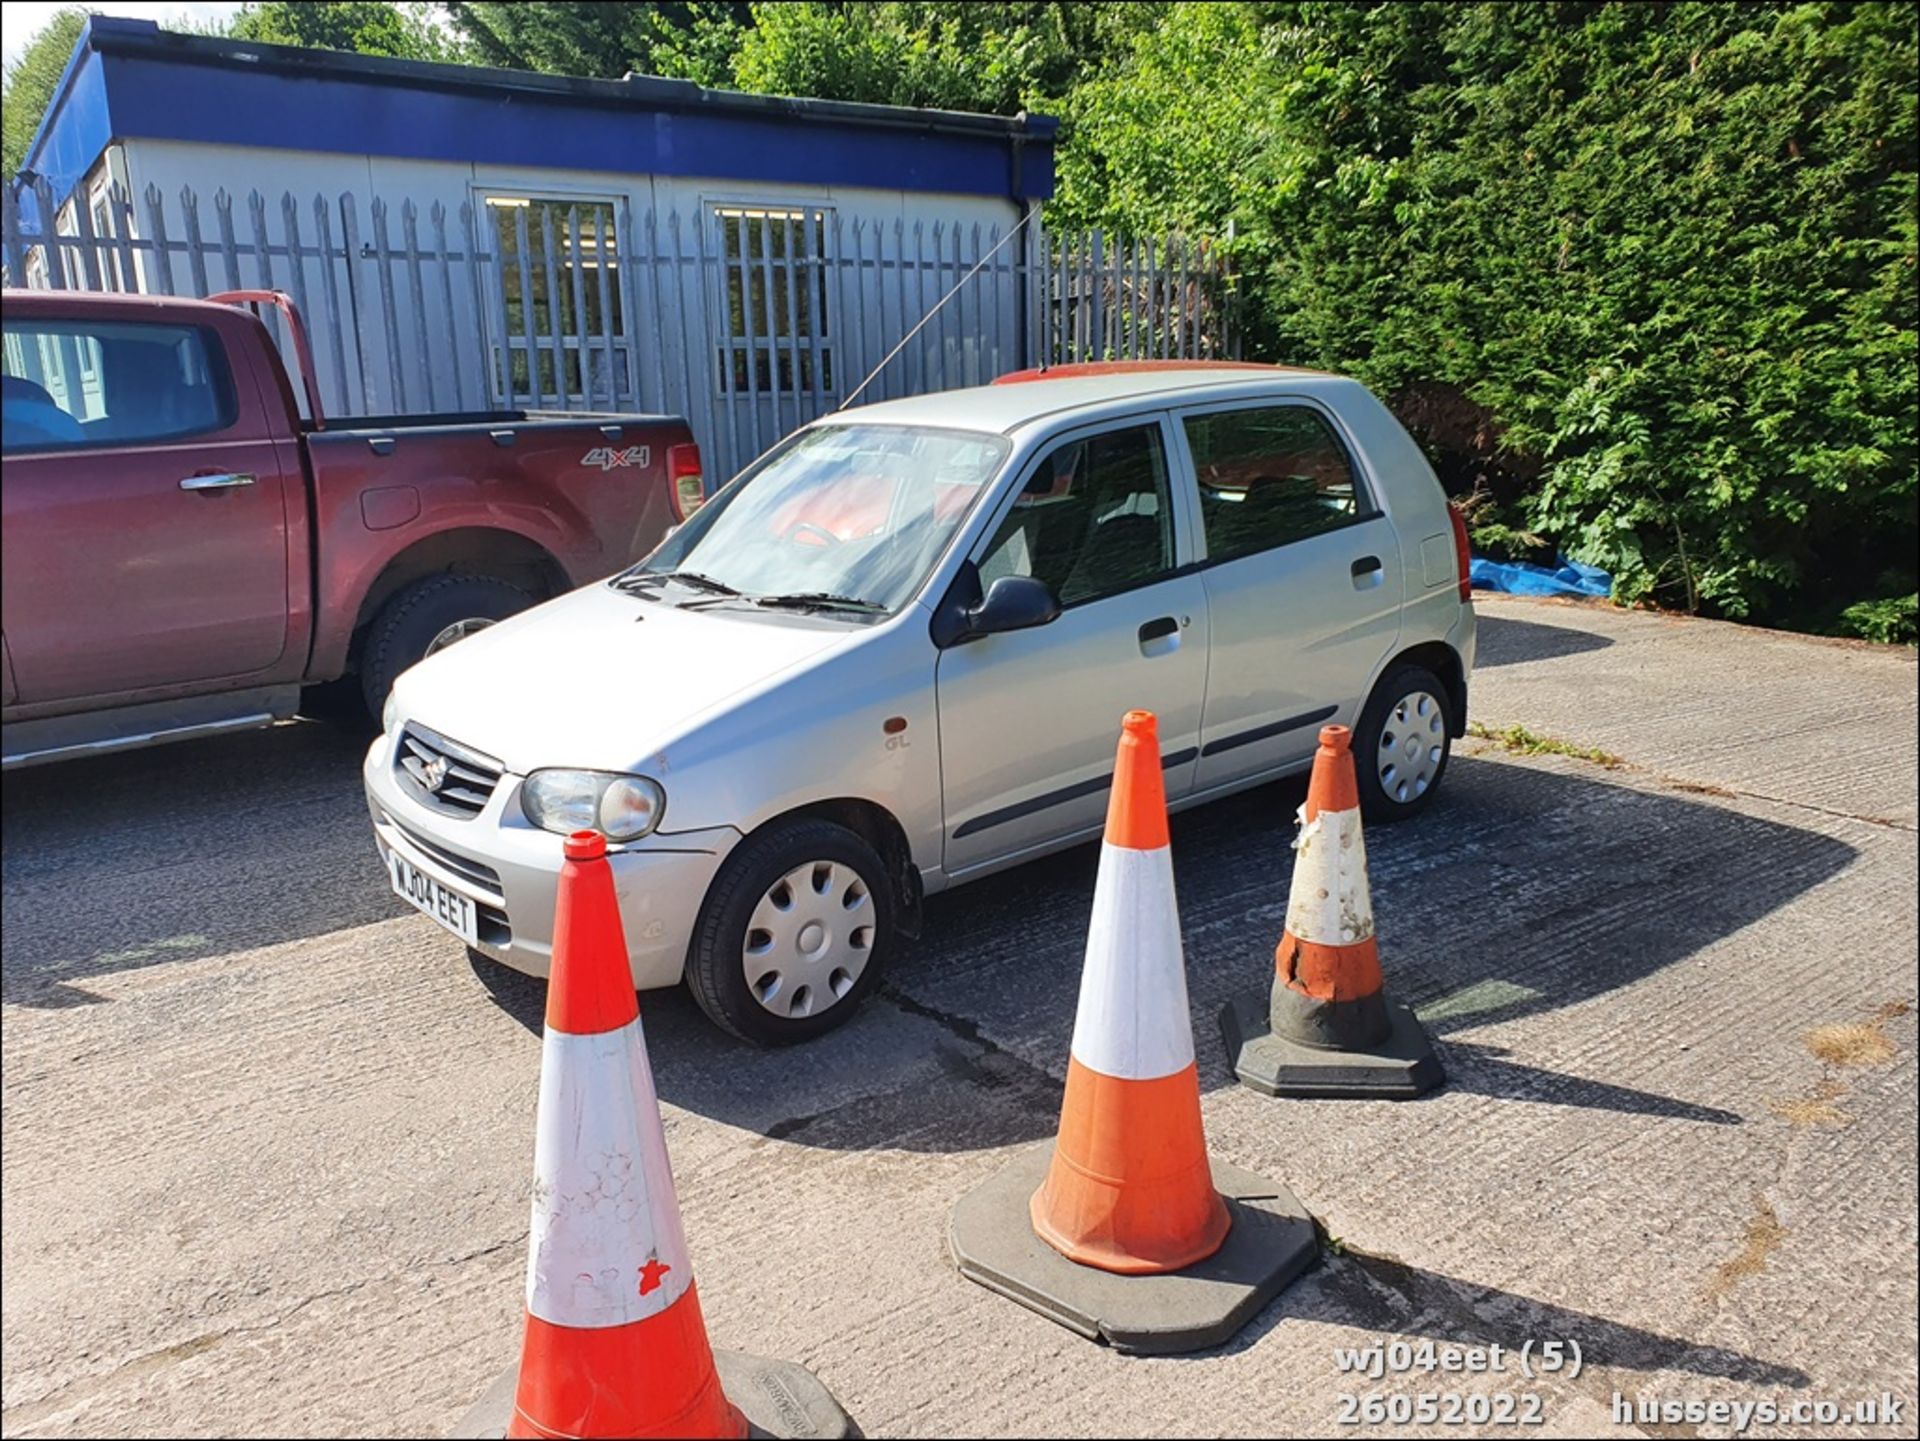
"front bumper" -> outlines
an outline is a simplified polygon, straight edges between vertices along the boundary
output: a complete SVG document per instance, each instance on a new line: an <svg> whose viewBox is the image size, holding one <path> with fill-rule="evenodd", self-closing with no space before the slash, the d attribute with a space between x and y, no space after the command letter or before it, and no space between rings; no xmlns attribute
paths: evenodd
<svg viewBox="0 0 1920 1441"><path fill-rule="evenodd" d="M476 904L481 952L516 970L542 978L549 973L563 838L530 825L519 810L520 776L504 774L482 810L468 819L440 814L415 801L397 781L393 763L394 736L383 733L369 748L362 771L374 834L383 861L395 849L409 862ZM656 834L625 846L609 846L609 858L635 987L641 989L674 985L681 979L688 944L702 901L721 862L740 837L731 827L676 834Z"/></svg>

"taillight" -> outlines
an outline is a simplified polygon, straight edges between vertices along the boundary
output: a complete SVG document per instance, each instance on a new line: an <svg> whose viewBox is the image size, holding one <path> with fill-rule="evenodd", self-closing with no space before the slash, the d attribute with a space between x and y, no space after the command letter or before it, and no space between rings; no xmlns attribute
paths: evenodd
<svg viewBox="0 0 1920 1441"><path fill-rule="evenodd" d="M1458 590L1459 598L1463 603L1471 603L1470 544L1467 526L1463 514L1459 508L1450 503L1447 507L1451 523L1457 559Z"/></svg>
<svg viewBox="0 0 1920 1441"><path fill-rule="evenodd" d="M697 444L687 443L669 447L667 454L667 467L671 498L679 519L684 522L703 504L705 497L702 461Z"/></svg>

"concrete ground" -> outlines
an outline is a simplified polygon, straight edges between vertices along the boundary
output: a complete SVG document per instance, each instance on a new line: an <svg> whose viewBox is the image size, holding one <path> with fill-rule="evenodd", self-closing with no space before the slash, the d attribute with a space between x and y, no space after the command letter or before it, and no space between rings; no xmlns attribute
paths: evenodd
<svg viewBox="0 0 1920 1441"><path fill-rule="evenodd" d="M1333 1239L1320 1265L1223 1348L1186 1360L1116 1356L958 1278L944 1248L953 1201L1055 1123L1095 857L1082 850L943 898L876 1004L822 1043L765 1054L723 1040L677 992L643 1002L705 1315L717 1343L806 1362L873 1435L1263 1435L1422 1429L1340 1425L1343 1395L1502 1394L1541 1409L1540 1434L1726 1434L1726 1426L1615 1425L1611 1398L1849 1403L1890 1392L1905 1408L1895 1425L1841 1425L1824 1434L1916 1434L1916 674L1913 654L1583 607L1485 598L1475 720L1621 758L1613 768L1524 741L1468 740L1430 816L1367 837L1389 990L1421 1008L1450 1084L1415 1103L1270 1101L1232 1083L1213 1018L1229 993L1266 984L1284 906L1297 783L1267 788L1177 820L1174 841L1208 1136L1219 1157L1290 1183ZM518 1346L541 988L485 966L385 893L357 788L358 737L308 725L8 777L4 837L4 1429L10 1435L441 1434ZM1341 1376L1335 1349L1390 1343L1578 1342L1582 1374Z"/></svg>

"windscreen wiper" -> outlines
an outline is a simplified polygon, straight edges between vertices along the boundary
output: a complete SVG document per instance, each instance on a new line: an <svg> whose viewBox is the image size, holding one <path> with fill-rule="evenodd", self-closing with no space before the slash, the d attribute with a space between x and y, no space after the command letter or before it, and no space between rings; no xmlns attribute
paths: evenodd
<svg viewBox="0 0 1920 1441"><path fill-rule="evenodd" d="M676 570L665 572L636 572L617 577L611 582L616 588L631 589L641 585L674 581L693 589L705 591L718 596L733 597L741 595L739 590L711 577L697 572Z"/></svg>
<svg viewBox="0 0 1920 1441"><path fill-rule="evenodd" d="M755 605L769 608L808 609L840 609L872 614L888 614L888 607L865 599L823 592L755 596L751 598Z"/></svg>

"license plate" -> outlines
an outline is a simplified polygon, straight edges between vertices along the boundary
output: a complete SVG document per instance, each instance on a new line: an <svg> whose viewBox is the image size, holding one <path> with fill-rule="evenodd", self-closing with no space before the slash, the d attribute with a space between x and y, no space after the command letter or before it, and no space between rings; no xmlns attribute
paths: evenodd
<svg viewBox="0 0 1920 1441"><path fill-rule="evenodd" d="M395 851L389 850L388 859L391 885L395 893L470 945L478 945L477 912L474 903L418 869Z"/></svg>

